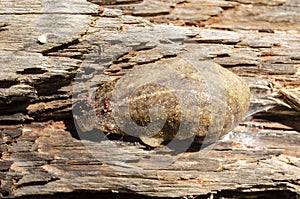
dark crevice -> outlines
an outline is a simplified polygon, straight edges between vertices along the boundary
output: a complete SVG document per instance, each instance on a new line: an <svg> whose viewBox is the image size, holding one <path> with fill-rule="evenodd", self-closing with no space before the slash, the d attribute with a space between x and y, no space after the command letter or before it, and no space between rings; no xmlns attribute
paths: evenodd
<svg viewBox="0 0 300 199"><path fill-rule="evenodd" d="M223 63L219 65L223 66L221 67L228 68L243 67L257 67L257 65L255 64L246 63L244 64L240 63L242 64L225 64Z"/></svg>
<svg viewBox="0 0 300 199"><path fill-rule="evenodd" d="M0 125L10 125L10 126L22 124L29 124L33 121L31 120L20 121L16 120L0 120Z"/></svg>
<svg viewBox="0 0 300 199"><path fill-rule="evenodd" d="M6 190L2 190L0 187L0 197L3 196L4 197L8 197L10 193L10 192Z"/></svg>
<svg viewBox="0 0 300 199"><path fill-rule="evenodd" d="M32 118L28 117L28 116L21 113L14 113L16 114L6 115L0 115L0 125L15 125L29 123L32 121Z"/></svg>
<svg viewBox="0 0 300 199"><path fill-rule="evenodd" d="M138 4L143 2L143 0L89 0L87 1L101 6L116 5L127 5Z"/></svg>
<svg viewBox="0 0 300 199"><path fill-rule="evenodd" d="M7 26L9 25L5 23L4 24L0 24L0 32L3 31L4 31L8 30Z"/></svg>
<svg viewBox="0 0 300 199"><path fill-rule="evenodd" d="M71 115L71 111L67 110L68 111L64 111L64 109L71 108L71 104L67 104L69 105L62 106L58 108L54 108L47 110L41 111L37 111L33 113L35 114L29 114L29 116L33 118L36 121L40 122L52 120L56 121L60 121L60 119L66 119L72 117Z"/></svg>
<svg viewBox="0 0 300 199"><path fill-rule="evenodd" d="M180 5L185 3L189 3L189 1L185 0L179 2L175 5Z"/></svg>
<svg viewBox="0 0 300 199"><path fill-rule="evenodd" d="M32 182L24 183L21 184L16 186L18 188L24 187L37 186L42 186L48 184L50 182L56 181L60 179L58 178L51 178L51 179L43 181L36 181Z"/></svg>
<svg viewBox="0 0 300 199"><path fill-rule="evenodd" d="M1 161L0 164L0 172L5 172L9 171L9 170L11 166L14 162L12 161Z"/></svg>
<svg viewBox="0 0 300 199"><path fill-rule="evenodd" d="M214 40L208 40L210 39L204 40L196 40L198 39L194 40L195 41L198 43L203 44L220 44L231 45L235 45L239 43L241 41L230 41Z"/></svg>
<svg viewBox="0 0 300 199"><path fill-rule="evenodd" d="M172 54L168 55L164 55L160 58L147 61L143 62L139 62L135 64L137 65L141 65L153 63L157 62L163 59L167 59L177 57L177 55L175 54L172 55Z"/></svg>
<svg viewBox="0 0 300 199"><path fill-rule="evenodd" d="M68 193L59 193L51 195L31 195L19 197L15 199L63 199L67 198L78 199L87 199L85 198L94 199L106 198L121 199L179 199L188 198L190 197L174 197L170 198L166 197L152 197L138 194L134 193L123 193L126 192L130 192L130 190L116 190L120 193L97 192L86 191L82 190L83 191L79 191ZM256 199L297 199L298 197L296 193L286 190L259 191L253 192L245 192L241 191L220 191L214 194L209 194L192 197L190 198L198 199L205 199L209 198L220 199L247 199L251 198Z"/></svg>
<svg viewBox="0 0 300 199"><path fill-rule="evenodd" d="M86 132L81 130L80 128L74 120L73 117L68 118L70 119L66 119L65 118L64 123L67 129L71 134L73 138L80 140L88 140L93 142L97 142L107 140L123 141L128 143L132 143L133 144L140 141L139 138L133 137L134 136L116 134L104 132L98 129L94 129L90 131Z"/></svg>
<svg viewBox="0 0 300 199"><path fill-rule="evenodd" d="M287 190L282 190L281 191L282 187L278 187L279 190L263 191L247 192L243 192L243 190L239 191L222 191L217 193L213 198L216 199L226 198L227 199L245 199L249 198L258 199L297 199L297 194ZM201 199L204 197L198 197L195 199Z"/></svg>
<svg viewBox="0 0 300 199"><path fill-rule="evenodd" d="M295 56L291 56L291 58L290 56L291 60L295 61L299 61L300 59L300 55L299 57Z"/></svg>
<svg viewBox="0 0 300 199"><path fill-rule="evenodd" d="M226 53L222 54L217 54L216 58L217 57L218 58L223 58L230 57L230 55Z"/></svg>
<svg viewBox="0 0 300 199"><path fill-rule="evenodd" d="M0 99L0 115L6 115L18 113L26 114L26 109L27 107L30 103L30 98L26 96L19 96L18 98L16 97L13 99L6 99L6 101L1 101Z"/></svg>
<svg viewBox="0 0 300 199"><path fill-rule="evenodd" d="M46 79L42 79L41 81L35 83L34 87L35 87L37 92L39 96L46 96L62 93L58 90L64 86L71 85L69 84L73 81L75 74L72 75L66 76L67 77L60 75L55 75L50 77Z"/></svg>
<svg viewBox="0 0 300 199"><path fill-rule="evenodd" d="M51 56L51 53L54 53L59 52L71 46L72 45L76 45L80 43L79 39L75 39L75 40L69 42L58 46L56 46L47 50L43 51L42 54L44 56Z"/></svg>
<svg viewBox="0 0 300 199"><path fill-rule="evenodd" d="M224 11L229 10L235 8L234 6L220 6L223 10Z"/></svg>
<svg viewBox="0 0 300 199"><path fill-rule="evenodd" d="M184 1L180 1L175 4L170 6L171 9L172 7L172 11L173 10L180 6L184 4L189 3L189 1L183 0Z"/></svg>
<svg viewBox="0 0 300 199"><path fill-rule="evenodd" d="M131 52L125 52L125 53L118 55L116 55L113 59L113 64L126 63L128 63L130 60L130 58L125 57L130 54L130 53ZM137 52L150 50L155 48L157 46L146 46L147 43L145 42L143 43L138 45L132 46L132 51L131 53L134 53L134 51Z"/></svg>
<svg viewBox="0 0 300 199"><path fill-rule="evenodd" d="M75 55L69 56L71 59L75 59L82 60L83 58L83 54L79 55Z"/></svg>
<svg viewBox="0 0 300 199"><path fill-rule="evenodd" d="M171 13L166 11L165 12L151 13L133 13L132 16L147 17L152 17L161 16L168 15Z"/></svg>
<svg viewBox="0 0 300 199"><path fill-rule="evenodd" d="M153 49L157 46L156 45L148 46L147 45L148 42L142 42L142 43L137 45L131 46L132 48L132 50L137 51L144 51Z"/></svg>
<svg viewBox="0 0 300 199"><path fill-rule="evenodd" d="M51 195L36 195L24 196L16 198L17 199L64 199L68 198L77 199L87 199L85 198L94 199L162 199L164 198L150 197L138 194L130 193L122 193L123 191L120 190L120 193L113 193L99 192L83 191L79 191L68 193L59 193Z"/></svg>
<svg viewBox="0 0 300 199"><path fill-rule="evenodd" d="M263 112L256 114L254 118L257 119L265 119L273 122L277 122L290 127L295 130L300 130L300 122L299 124L300 119L300 115L298 112L298 116L294 115L285 115L279 114L275 111L276 112L269 111L270 112ZM274 116L275 114L273 113L276 113L276 116L275 118Z"/></svg>
<svg viewBox="0 0 300 199"><path fill-rule="evenodd" d="M68 118L70 119L65 118L63 121L66 127L66 130L70 132L73 138L78 139L80 139L80 137L77 131L74 119L73 118L73 114L72 117Z"/></svg>
<svg viewBox="0 0 300 199"><path fill-rule="evenodd" d="M0 88L8 88L19 83L18 81L14 80L0 80Z"/></svg>
<svg viewBox="0 0 300 199"><path fill-rule="evenodd" d="M42 74L48 71L41 68L27 68L22 71L18 71L15 73L20 74L25 74L23 75L32 74Z"/></svg>
<svg viewBox="0 0 300 199"><path fill-rule="evenodd" d="M165 55L160 59L165 59L177 57L179 55L175 54L171 54L169 55Z"/></svg>
<svg viewBox="0 0 300 199"><path fill-rule="evenodd" d="M258 32L265 33L274 33L274 30L268 29L261 29L259 30L258 31Z"/></svg>

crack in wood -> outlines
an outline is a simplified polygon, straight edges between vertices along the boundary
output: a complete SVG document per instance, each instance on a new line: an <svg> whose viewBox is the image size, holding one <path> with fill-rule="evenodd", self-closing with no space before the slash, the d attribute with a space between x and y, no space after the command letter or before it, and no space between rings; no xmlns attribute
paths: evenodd
<svg viewBox="0 0 300 199"><path fill-rule="evenodd" d="M59 11L39 13L40 6L25 5L16 8L15 0L3 0L9 6L1 10L0 31L0 58L5 67L1 68L0 123L6 126L1 126L0 149L1 153L0 170L0 196L28 198L63 198L70 197L85 198L89 196L96 198L152 198L149 196L187 197L210 198L232 197L239 198L256 197L278 199L299 197L299 118L298 103L290 102L290 109L270 100L264 100L271 96L288 101L269 88L267 82L275 80L299 98L299 91L294 89L299 87L299 59L299 2L295 0L284 1L278 0L264 1L260 0L204 1L171 1L111 0L92 0L88 2L111 5L105 7L122 9L126 15L121 15L121 11L113 11L106 17L99 15L97 6L85 1L72 1L79 12L64 9L70 5L57 2L58 8L62 7L66 12ZM271 105L276 107L256 114L250 121L260 118L264 120L255 121L260 125L241 125L228 137L217 143L205 157L199 157L199 149L182 154L169 169L153 170L149 169L137 170L135 166L142 167L140 159L153 157L156 149L143 147L138 141L124 136L107 135L107 141L92 142L88 139L81 141L75 136L76 132L71 110L72 83L76 72L85 56L92 52L92 47L106 44L105 51L97 54L102 60L92 60L92 65L83 69L83 75L95 78L82 86L88 88L91 82L95 88L107 80L107 75L103 74L103 70L112 63L112 70L129 69L139 64L145 64L177 56L182 51L175 49L177 44L184 46L183 50L198 51L200 59L217 62L237 73L249 82L256 103L262 105ZM58 21L49 21L49 30L58 37L54 44L39 45L35 43L31 48L22 48L36 41L37 36L29 24L45 14L50 15L46 19L63 14L69 17L76 14L76 21L63 18ZM140 18L127 15L141 15L157 23L173 23L185 27L152 25ZM66 28L73 30L64 34L56 29L56 24L69 24ZM42 112L47 120L59 120L55 122L36 122ZM31 113L35 118L29 118L27 109L30 105L34 106ZM129 55L127 51L135 45L136 54ZM92 152L87 152L84 143L94 147ZM131 193L126 195L121 193L102 193L107 191ZM186 27L188 24L205 27L206 28ZM163 159L171 156L159 154L158 158ZM46 71L37 68L46 63ZM9 167L3 161L15 161ZM112 144L118 145L120 150L112 148ZM80 26L81 20L90 25ZM39 109L38 105L45 105L46 109ZM173 6L179 2L179 7L173 10ZM143 42L158 39L156 43ZM39 96L34 96L34 90L38 90ZM19 51L12 56L7 52L15 52ZM40 167L48 169L46 174ZM97 154L101 161L92 156ZM34 195L42 192L47 195ZM131 59L134 64L127 64Z"/></svg>
<svg viewBox="0 0 300 199"><path fill-rule="evenodd" d="M71 41L60 45L43 51L42 54L44 56L59 56L54 53L58 53L63 50L68 48L69 47L73 45L76 45L80 43L79 39L75 39Z"/></svg>
<svg viewBox="0 0 300 199"><path fill-rule="evenodd" d="M4 24L0 24L0 32L8 30L8 26L10 26L6 23L2 23Z"/></svg>
<svg viewBox="0 0 300 199"><path fill-rule="evenodd" d="M138 4L143 2L143 0L89 0L87 1L98 5L104 6L107 5L125 5Z"/></svg>
<svg viewBox="0 0 300 199"><path fill-rule="evenodd" d="M60 180L61 179L54 177L49 178L51 179L45 180L41 180L24 183L18 184L17 183L16 188L28 187L41 186L42 186L47 184L53 182Z"/></svg>

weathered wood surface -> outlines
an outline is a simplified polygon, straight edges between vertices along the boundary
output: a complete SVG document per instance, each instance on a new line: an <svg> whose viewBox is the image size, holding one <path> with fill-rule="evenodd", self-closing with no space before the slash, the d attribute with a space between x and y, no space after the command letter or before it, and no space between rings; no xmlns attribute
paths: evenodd
<svg viewBox="0 0 300 199"><path fill-rule="evenodd" d="M25 0L20 1L2 0L0 4L0 122L1 126L0 147L0 197L12 197L72 192L129 193L160 197L209 196L214 193L218 198L229 193L259 196L264 193L275 194L277 198L295 197L300 194L300 118L299 114L300 58L300 5L298 0L214 1L195 0L191 1L129 1L108 1L93 0L89 2L82 0L71 1ZM207 149L211 149L204 156L202 149L173 155L170 151L150 150L132 138L110 137L109 141L94 142L87 138L80 141L72 123L72 98L73 90L82 92L75 100L88 98L89 88L95 88L101 83L122 75L136 65L153 63L180 55L187 51L194 52L198 59L214 61L238 74L248 82L252 92L251 107L252 112L261 111L264 106L269 111L259 113L249 118L231 133Z"/></svg>

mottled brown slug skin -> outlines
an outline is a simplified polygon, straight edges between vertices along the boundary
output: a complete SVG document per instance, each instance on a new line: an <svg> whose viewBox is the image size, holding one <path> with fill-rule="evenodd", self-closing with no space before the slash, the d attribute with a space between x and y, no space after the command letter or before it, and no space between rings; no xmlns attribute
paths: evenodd
<svg viewBox="0 0 300 199"><path fill-rule="evenodd" d="M194 136L201 138L207 136L213 139L225 134L241 121L248 109L250 98L250 92L246 83L235 74L217 64L210 62L200 62L193 64L186 60L181 58L173 58L145 65L141 65L134 68L127 74L119 79L103 84L96 92L96 113L99 123L99 128L103 131L120 134L127 134L142 138L146 144L154 146L165 140L170 140L175 137L180 140L190 138ZM156 109L152 107L159 105Z"/></svg>

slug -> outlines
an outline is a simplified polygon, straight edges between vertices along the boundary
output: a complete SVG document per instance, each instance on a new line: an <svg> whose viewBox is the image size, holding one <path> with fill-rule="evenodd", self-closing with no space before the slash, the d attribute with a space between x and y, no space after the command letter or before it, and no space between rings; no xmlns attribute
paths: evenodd
<svg viewBox="0 0 300 199"><path fill-rule="evenodd" d="M174 57L147 64L136 66L123 76L112 81L103 84L96 90L95 97L95 113L98 121L96 127L105 132L129 135L140 138L145 144L154 147L158 146L165 141L169 141L175 138L179 140L187 139L212 141L232 130L243 118L248 110L250 102L250 91L246 83L237 75L215 63L207 61L191 61L178 57Z"/></svg>

